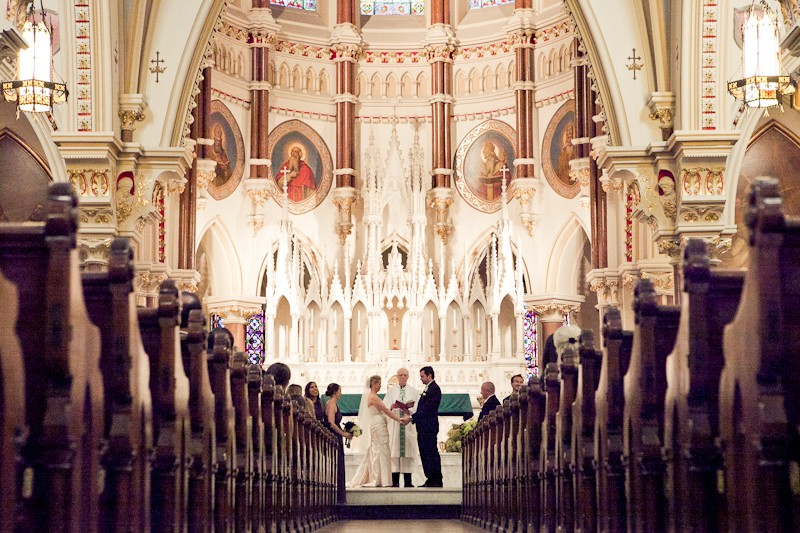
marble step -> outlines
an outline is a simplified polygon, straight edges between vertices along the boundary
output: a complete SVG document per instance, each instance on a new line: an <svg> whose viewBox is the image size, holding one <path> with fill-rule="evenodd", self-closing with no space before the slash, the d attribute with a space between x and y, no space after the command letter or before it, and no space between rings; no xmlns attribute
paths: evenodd
<svg viewBox="0 0 800 533"><path fill-rule="evenodd" d="M360 487L358 488L348 488L346 494L348 506L455 506L460 506L462 501L462 491L460 487L429 488L416 487L412 488L398 488L384 487L374 488Z"/></svg>

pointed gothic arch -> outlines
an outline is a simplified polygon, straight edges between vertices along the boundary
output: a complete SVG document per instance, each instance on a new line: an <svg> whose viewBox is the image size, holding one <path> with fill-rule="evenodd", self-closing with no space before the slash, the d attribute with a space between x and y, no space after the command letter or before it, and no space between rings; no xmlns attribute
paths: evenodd
<svg viewBox="0 0 800 533"><path fill-rule="evenodd" d="M241 294L242 290L242 273L241 262L238 252L235 247L232 235L224 221L220 216L216 216L208 222L201 232L198 247L195 253L196 262L200 258L199 249L204 249L210 273L210 286L214 295L221 296Z"/></svg>
<svg viewBox="0 0 800 533"><path fill-rule="evenodd" d="M580 260L583 255L585 242L589 241L589 233L581 220L573 211L556 234L553 245L548 255L549 259L547 265L546 270L544 291L548 293L565 294L578 294L577 286L578 272L580 268Z"/></svg>

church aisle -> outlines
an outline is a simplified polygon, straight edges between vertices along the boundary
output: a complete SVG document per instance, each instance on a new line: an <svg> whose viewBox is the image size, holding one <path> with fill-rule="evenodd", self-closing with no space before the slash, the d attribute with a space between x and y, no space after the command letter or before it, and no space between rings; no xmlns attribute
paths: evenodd
<svg viewBox="0 0 800 533"><path fill-rule="evenodd" d="M388 519L386 520L345 520L337 522L319 530L322 533L344 533L383 532L396 531L401 527L405 533L419 533L431 531L437 531L437 533L475 533L484 531L459 520L396 520Z"/></svg>

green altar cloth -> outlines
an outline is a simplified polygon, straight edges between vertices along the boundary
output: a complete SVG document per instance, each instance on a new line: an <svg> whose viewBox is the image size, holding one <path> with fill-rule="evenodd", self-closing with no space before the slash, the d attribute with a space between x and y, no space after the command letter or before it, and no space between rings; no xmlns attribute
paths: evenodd
<svg viewBox="0 0 800 533"><path fill-rule="evenodd" d="M439 416L462 416L465 420L473 416L473 412L469 395L465 393L459 393L455 394L443 394L439 409ZM354 416L358 414L359 405L361 398L361 394L343 394L338 403L339 408L343 416ZM327 397L323 396L323 401L327 401ZM382 399L384 394L378 394Z"/></svg>

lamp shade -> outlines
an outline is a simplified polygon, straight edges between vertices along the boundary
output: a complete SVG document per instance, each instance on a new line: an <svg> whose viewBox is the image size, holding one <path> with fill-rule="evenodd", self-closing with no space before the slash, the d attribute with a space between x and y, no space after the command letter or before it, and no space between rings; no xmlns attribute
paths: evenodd
<svg viewBox="0 0 800 533"><path fill-rule="evenodd" d="M34 112L50 112L53 104L64 102L68 95L65 84L52 82L51 38L51 34L44 20L45 12L37 13L32 6L28 18L22 30L22 36L28 47L19 51L18 59L18 76L16 80L2 82L3 97L8 101L16 101L19 109L23 111Z"/></svg>
<svg viewBox="0 0 800 533"><path fill-rule="evenodd" d="M780 95L794 92L789 76L781 74L779 42L777 20L774 12L763 2L759 6L754 5L747 11L742 29L743 37L743 79L733 81L728 84L729 92L736 98L744 101L747 106L755 108L766 108L778 106Z"/></svg>

